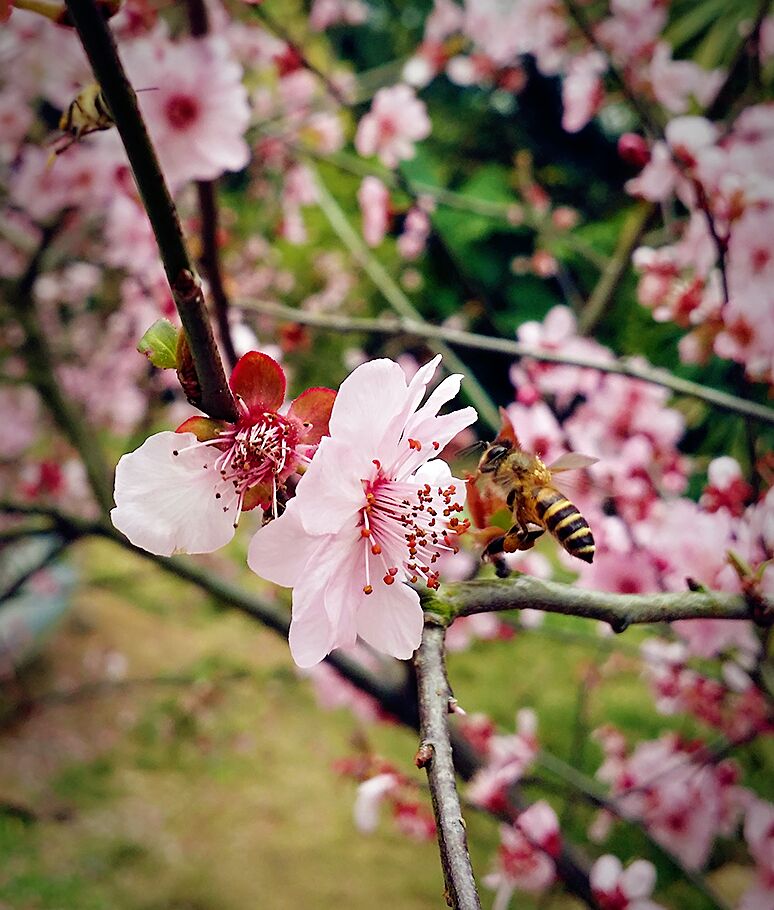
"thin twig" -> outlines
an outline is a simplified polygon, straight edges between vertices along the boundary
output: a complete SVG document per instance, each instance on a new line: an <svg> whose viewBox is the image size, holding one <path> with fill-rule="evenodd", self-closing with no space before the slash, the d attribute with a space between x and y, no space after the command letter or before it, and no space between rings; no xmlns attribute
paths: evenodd
<svg viewBox="0 0 774 910"><path fill-rule="evenodd" d="M611 303L629 265L632 253L640 241L655 207L650 203L641 203L630 215L623 226L615 252L603 270L578 320L578 330L580 335L591 335Z"/></svg>
<svg viewBox="0 0 774 910"><path fill-rule="evenodd" d="M112 506L112 474L95 434L84 421L83 414L63 393L55 369L55 361L47 337L38 320L33 293L33 287L41 269L43 258L67 217L66 212L60 220L44 229L36 252L30 261L25 272L10 292L14 315L25 332L21 352L26 363L28 379L40 396L58 427L81 457L89 484L100 509L107 513Z"/></svg>
<svg viewBox="0 0 774 910"><path fill-rule="evenodd" d="M0 593L0 609L12 599L26 583L38 572L44 569L58 558L73 541L66 538L58 538L50 544L46 551L39 555L37 559L30 565L26 565Z"/></svg>
<svg viewBox="0 0 774 910"><path fill-rule="evenodd" d="M208 280L219 337L224 355L231 370L235 367L238 359L232 338L229 317L229 299L224 287L218 242L219 216L217 198L217 180L200 180L196 182L201 224L201 236L202 248L200 263ZM210 32L210 20L205 0L188 0L187 5L191 35L196 38L202 38Z"/></svg>
<svg viewBox="0 0 774 910"><path fill-rule="evenodd" d="M401 317L423 323L421 315L382 265L371 253L360 236L352 227L346 216L317 173L315 173L319 205L334 231L388 302ZM438 343L433 348L444 356L446 370L463 373L467 378L461 390L478 412L481 419L495 430L501 425L498 411L492 400L464 362L446 344Z"/></svg>
<svg viewBox="0 0 774 910"><path fill-rule="evenodd" d="M136 95L123 69L112 33L92 0L67 0L67 6L124 144L136 181L153 229L170 286L184 329L195 367L202 400L193 402L210 416L232 421L236 419L236 406L229 388L208 317L202 290L185 245L178 216L137 104Z"/></svg>
<svg viewBox="0 0 774 910"><path fill-rule="evenodd" d="M235 302L235 307L275 318L337 332L359 332L391 335L404 334L427 339L437 339L462 347L495 352L518 358L531 358L539 361L581 367L612 374L621 375L666 388L675 393L697 398L719 409L774 425L774 409L674 375L667 370L649 365L644 366L618 359L607 361L532 348L519 342L508 339L490 337L442 326L433 325L411 317L407 318L384 317L369 319L309 312L262 301Z"/></svg>
<svg viewBox="0 0 774 910"><path fill-rule="evenodd" d="M217 201L217 181L196 181L201 221L202 252L200 261L208 281L213 303L213 308L222 349L229 367L233 370L237 362L238 358L234 345L229 318L230 301L225 289L221 267L218 240L219 215Z"/></svg>
<svg viewBox="0 0 774 910"><path fill-rule="evenodd" d="M693 591L631 595L588 590L572 585L544 580L524 574L505 579L481 579L445 584L439 594L423 591L424 608L442 615L467 616L482 613L526 608L598 620L608 623L615 632L622 632L631 625L670 622L687 619L725 619L758 621L765 625L769 625L774 615L759 616L743 596L719 591Z"/></svg>
<svg viewBox="0 0 774 910"><path fill-rule="evenodd" d="M480 904L469 856L465 824L457 791L448 720L451 692L446 674L444 652L445 628L426 619L421 644L414 658L417 679L420 726L420 742L417 763L426 768L435 818L446 891L446 901L453 910L480 910Z"/></svg>

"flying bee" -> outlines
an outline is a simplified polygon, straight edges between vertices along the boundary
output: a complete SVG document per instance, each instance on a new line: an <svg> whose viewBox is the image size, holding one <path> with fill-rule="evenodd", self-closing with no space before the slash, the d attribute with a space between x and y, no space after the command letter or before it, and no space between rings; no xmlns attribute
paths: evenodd
<svg viewBox="0 0 774 910"><path fill-rule="evenodd" d="M59 124L59 129L67 135L65 143L56 150L56 154L61 154L73 144L91 133L110 129L115 123L99 84L93 83L84 88L73 100L62 114Z"/></svg>
<svg viewBox="0 0 774 910"><path fill-rule="evenodd" d="M107 130L113 127L115 123L108 104L98 83L92 83L84 88L73 100L62 114L59 123L59 128L66 136L58 138L65 140L53 153L59 155L86 136L92 133ZM153 91L156 87L136 89L136 92Z"/></svg>
<svg viewBox="0 0 774 910"><path fill-rule="evenodd" d="M512 526L506 533L490 541L484 552L484 556L495 556L502 552L509 553L530 549L547 529L569 554L589 563L593 561L595 546L591 529L575 505L553 485L553 474L586 467L596 462L596 458L574 453L564 455L547 467L539 456L531 454L522 449L509 422L496 440L488 446L481 458L478 467L478 475L490 475L493 482L506 496L507 507L512 511Z"/></svg>

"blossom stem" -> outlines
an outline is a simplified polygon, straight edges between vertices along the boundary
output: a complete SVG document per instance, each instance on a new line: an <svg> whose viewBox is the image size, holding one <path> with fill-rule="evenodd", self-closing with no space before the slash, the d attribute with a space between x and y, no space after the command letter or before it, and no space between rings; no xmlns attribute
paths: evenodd
<svg viewBox="0 0 774 910"><path fill-rule="evenodd" d="M507 579L484 579L444 584L441 594L421 591L424 609L453 617L468 616L473 614L526 608L605 621L617 632L625 631L630 625L669 622L688 619L729 619L754 621L766 627L774 618L774 607L769 606L762 614L741 595L717 591L688 591L676 593L620 594L581 589L576 586L543 580L530 575L520 575Z"/></svg>
<svg viewBox="0 0 774 910"><path fill-rule="evenodd" d="M354 229L316 170L313 170L318 192L318 202L331 227L391 306L402 318L412 320L424 325L421 315L379 261L371 253L360 236ZM445 367L451 371L464 374L466 379L462 391L478 412L480 418L494 430L500 427L500 417L496 406L467 366L446 344L441 341L434 345L435 352L443 355Z"/></svg>
<svg viewBox="0 0 774 910"><path fill-rule="evenodd" d="M435 818L448 905L454 910L480 910L481 906L471 865L467 843L466 828L457 791L448 719L451 691L446 672L444 654L445 628L426 617L421 644L414 658L414 664L417 678L421 744L417 762L426 768Z"/></svg>
<svg viewBox="0 0 774 910"><path fill-rule="evenodd" d="M578 319L578 330L581 335L591 335L610 305L630 263L631 255L643 236L650 218L655 210L653 203L640 203L630 214L623 226L615 252L604 268Z"/></svg>
<svg viewBox="0 0 774 910"><path fill-rule="evenodd" d="M81 457L90 487L101 510L107 514L113 503L111 473L95 434L86 424L81 413L63 393L55 371L54 358L47 337L38 320L33 294L33 288L40 271L44 256L67 217L66 213L62 219L44 229L37 249L20 279L10 292L14 315L24 331L24 341L20 349L26 363L28 380L38 393L61 431Z"/></svg>
<svg viewBox="0 0 774 910"><path fill-rule="evenodd" d="M666 388L677 394L693 397L724 411L758 420L774 426L774 409L677 376L665 369L649 365L641 366L619 359L608 362L558 352L533 349L519 342L504 338L496 338L442 326L433 325L412 317L368 319L309 312L268 302L256 301L235 302L235 307L278 319L336 332L361 332L391 335L405 334L422 338L441 340L457 346L494 352L518 358L527 357L540 361L593 369L600 372L621 375Z"/></svg>
<svg viewBox="0 0 774 910"><path fill-rule="evenodd" d="M150 220L170 286L190 348L202 399L195 403L211 417L232 421L236 419L236 407L227 382L206 310L203 292L186 248L177 212L137 105L136 96L120 61L113 35L93 0L67 0L67 6L125 147L139 191Z"/></svg>

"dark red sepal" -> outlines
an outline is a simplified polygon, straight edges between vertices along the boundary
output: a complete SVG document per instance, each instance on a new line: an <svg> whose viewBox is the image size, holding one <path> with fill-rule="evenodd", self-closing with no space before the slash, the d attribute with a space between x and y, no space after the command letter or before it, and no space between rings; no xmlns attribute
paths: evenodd
<svg viewBox="0 0 774 910"><path fill-rule="evenodd" d="M252 416L257 416L265 412L276 412L284 401L286 382L282 369L276 361L264 353L252 351L242 356L231 373L230 386L235 396L242 400Z"/></svg>
<svg viewBox="0 0 774 910"><path fill-rule="evenodd" d="M303 425L299 435L299 442L303 444L312 445L319 443L322 437L329 434L329 423L331 411L336 397L336 392L330 388L314 387L306 390L291 404L288 414L289 418L300 421Z"/></svg>
<svg viewBox="0 0 774 910"><path fill-rule="evenodd" d="M231 427L228 423L201 416L194 416L187 419L179 426L175 430L176 433L184 433L189 432L194 434L200 442L208 441L216 437L222 432Z"/></svg>

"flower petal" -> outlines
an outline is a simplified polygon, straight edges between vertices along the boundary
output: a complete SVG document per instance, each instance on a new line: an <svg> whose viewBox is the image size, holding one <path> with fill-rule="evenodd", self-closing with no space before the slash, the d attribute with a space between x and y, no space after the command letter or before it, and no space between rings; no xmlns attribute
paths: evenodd
<svg viewBox="0 0 774 910"><path fill-rule="evenodd" d="M350 444L331 437L324 437L309 467L300 480L296 490L301 523L308 534L318 535L336 533L365 506L365 495L361 481L374 473L374 466L369 457L373 458L368 449L354 448Z"/></svg>
<svg viewBox="0 0 774 910"><path fill-rule="evenodd" d="M261 352L251 351L242 356L232 372L229 383L233 394L242 400L252 415L259 415L266 411L277 411L284 401L286 383L285 376L279 364L272 358Z"/></svg>
<svg viewBox="0 0 774 910"><path fill-rule="evenodd" d="M117 466L114 495L116 506L111 512L112 523L135 545L157 555L169 556L176 552L189 553L211 552L227 544L234 535L238 498L231 484L223 481L213 465L220 453L217 448L199 445L194 434L165 431L150 437L134 452L123 455Z"/></svg>
<svg viewBox="0 0 774 910"><path fill-rule="evenodd" d="M656 883L656 870L653 864L646 860L639 859L631 863L621 876L619 885L625 896L631 900L644 899L650 896Z"/></svg>
<svg viewBox="0 0 774 910"><path fill-rule="evenodd" d="M321 545L322 540L313 539L306 535L301 525L297 507L297 498L290 500L284 513L278 518L265 524L255 534L249 546L247 560L249 567L260 577L286 587L292 587L300 581L314 552Z"/></svg>
<svg viewBox="0 0 774 910"><path fill-rule="evenodd" d="M399 659L409 659L420 644L423 625L423 614L417 592L406 584L394 584L389 586L377 582L371 595L362 594L357 616L357 630L360 637L377 650L387 653Z"/></svg>
<svg viewBox="0 0 774 910"><path fill-rule="evenodd" d="M314 387L308 389L293 401L288 412L288 417L298 419L304 424L309 424L301 435L300 443L311 445L319 443L323 435L328 435L331 412L336 396L336 391L326 388Z"/></svg>
<svg viewBox="0 0 774 910"><path fill-rule="evenodd" d="M360 365L341 384L330 418L330 434L338 440L357 448L374 452L374 457L387 428L395 418L403 413L407 397L406 375L398 364L388 359L377 359Z"/></svg>

